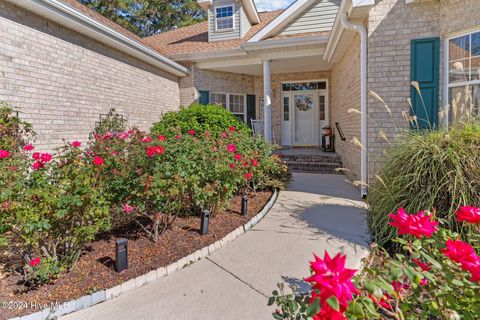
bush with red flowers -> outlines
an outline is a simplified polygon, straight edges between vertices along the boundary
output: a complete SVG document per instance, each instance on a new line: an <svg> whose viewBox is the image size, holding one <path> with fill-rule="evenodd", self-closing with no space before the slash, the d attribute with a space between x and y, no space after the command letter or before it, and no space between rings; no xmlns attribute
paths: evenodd
<svg viewBox="0 0 480 320"><path fill-rule="evenodd" d="M16 194L11 197L12 207L10 214L8 236L15 245L11 246L18 256L24 257L25 263L26 279L32 284L44 281L57 273L70 268L75 262L84 248L85 244L93 240L97 234L110 228L110 207L105 195L102 180L98 178L102 172L81 149L68 145L58 149L54 157L48 153L38 153L24 152L20 154L22 166L18 168L18 181ZM35 261L34 257L42 257L39 266L33 266L28 262Z"/></svg>
<svg viewBox="0 0 480 320"><path fill-rule="evenodd" d="M53 153L39 151L26 139L22 139L22 131L1 136L7 141L0 141L0 161L0 245L9 245L9 251L24 260L22 267L26 283L34 286L45 282L72 267L89 242L93 241L99 233L135 222L155 241L167 230L178 216L198 215L206 209L216 213L227 205L233 196L281 186L287 179L287 169L277 157L271 156L272 146L261 139L237 129L238 120L232 115L223 131L215 133L195 127L185 131L174 127L157 135L126 127L126 123L122 117L112 111L100 123L83 147L80 141L67 142ZM13 147L11 136L16 136L17 144ZM9 119L19 120L10 114Z"/></svg>
<svg viewBox="0 0 480 320"><path fill-rule="evenodd" d="M314 261L310 263L312 276L304 280L312 285L311 293L304 295L296 295L295 287L292 294L285 294L284 285L279 285L280 292L275 291L268 303L279 306L273 315L275 319L313 319L317 320L350 319L476 319L480 319L480 257L471 244L460 240L459 235L446 228L447 222L436 217L435 213L420 212L416 214L409 214L401 207L396 214L389 214L390 224L396 229L399 236L393 240L403 248L403 253L399 253L392 257L382 248L372 244L371 256L366 259L362 272L345 268L345 256L339 254L332 259L327 252L323 259L316 256ZM461 207L456 214L458 223L467 223L469 227L480 231L479 208L471 207ZM471 243L477 243L478 239L471 239Z"/></svg>

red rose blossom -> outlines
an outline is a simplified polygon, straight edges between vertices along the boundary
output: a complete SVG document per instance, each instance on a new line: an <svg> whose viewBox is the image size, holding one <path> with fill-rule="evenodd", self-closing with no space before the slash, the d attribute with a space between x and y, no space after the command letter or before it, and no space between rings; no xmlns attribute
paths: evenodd
<svg viewBox="0 0 480 320"><path fill-rule="evenodd" d="M32 166L32 169L35 171L37 171L45 166L44 165L43 163L39 161L35 161Z"/></svg>
<svg viewBox="0 0 480 320"><path fill-rule="evenodd" d="M158 136L158 140L161 141L165 141L166 140L166 136L163 135L159 135L161 136Z"/></svg>
<svg viewBox="0 0 480 320"><path fill-rule="evenodd" d="M147 148L146 153L148 157L154 157L156 155L160 155L164 153L164 148L161 146L154 146Z"/></svg>
<svg viewBox="0 0 480 320"><path fill-rule="evenodd" d="M93 160L93 164L96 166L100 166L104 164L105 162L103 158L99 156L95 156Z"/></svg>
<svg viewBox="0 0 480 320"><path fill-rule="evenodd" d="M467 206L463 206L458 209L456 213L457 219L459 221L463 221L474 224L479 224L480 222L480 208L476 207Z"/></svg>
<svg viewBox="0 0 480 320"><path fill-rule="evenodd" d="M41 259L38 257L34 257L36 258L32 258L29 263L32 268L34 268L40 264L41 263Z"/></svg>
<svg viewBox="0 0 480 320"><path fill-rule="evenodd" d="M40 158L40 154L39 152L35 152L32 154L32 158L35 160L39 160Z"/></svg>
<svg viewBox="0 0 480 320"><path fill-rule="evenodd" d="M188 131L188 134L193 136L194 134L195 136L195 130L192 129Z"/></svg>
<svg viewBox="0 0 480 320"><path fill-rule="evenodd" d="M52 155L49 153L42 153L40 156L40 161L44 163L46 163L52 160Z"/></svg>
<svg viewBox="0 0 480 320"><path fill-rule="evenodd" d="M25 145L23 148L24 151L32 151L35 147L31 144L27 144L29 145Z"/></svg>
<svg viewBox="0 0 480 320"><path fill-rule="evenodd" d="M10 157L10 152L6 150L0 150L0 159L4 159Z"/></svg>
<svg viewBox="0 0 480 320"><path fill-rule="evenodd" d="M234 144L230 144L227 146L227 150L231 153L237 152L235 151L237 150Z"/></svg>
<svg viewBox="0 0 480 320"><path fill-rule="evenodd" d="M236 166L235 165L235 164L231 163L229 166L229 168L233 170L233 168L234 170Z"/></svg>
<svg viewBox="0 0 480 320"><path fill-rule="evenodd" d="M471 245L460 240L446 240L446 249L441 249L442 253L453 261L460 264L462 270L470 272L471 276L472 276L470 280L473 282L480 282L480 257L476 254L474 249Z"/></svg>
<svg viewBox="0 0 480 320"><path fill-rule="evenodd" d="M77 141L73 141L71 144L72 147L77 147L75 148L81 147L81 142Z"/></svg>
<svg viewBox="0 0 480 320"><path fill-rule="evenodd" d="M253 176L253 174L249 172L245 174L245 177L247 180L251 180Z"/></svg>
<svg viewBox="0 0 480 320"><path fill-rule="evenodd" d="M240 154L235 154L234 158L238 161L242 160L240 159L242 158Z"/></svg>
<svg viewBox="0 0 480 320"><path fill-rule="evenodd" d="M134 211L135 207L131 206L127 203L125 205L124 203L123 210L124 212L129 214L130 213Z"/></svg>
<svg viewBox="0 0 480 320"><path fill-rule="evenodd" d="M313 275L305 280L311 284L314 290L312 294L312 299L319 298L322 306L321 310L316 319L342 319L343 313L352 299L354 293L359 293L353 284L352 279L357 270L345 268L346 256L339 253L332 259L325 251L324 260L315 255L315 261L310 262L310 267L312 271ZM330 310L327 300L333 296L337 298L339 303L340 311Z"/></svg>
<svg viewBox="0 0 480 320"><path fill-rule="evenodd" d="M251 164L253 167L257 167L258 165L258 161L254 159L253 159L251 163Z"/></svg>
<svg viewBox="0 0 480 320"><path fill-rule="evenodd" d="M230 126L229 129L229 131L236 131L236 127L234 126Z"/></svg>
<svg viewBox="0 0 480 320"><path fill-rule="evenodd" d="M428 215L423 211L421 211L415 215L411 214L407 214L403 208L399 208L397 214L389 214L388 216L393 220L388 223L398 229L398 234L409 234L419 238L422 236L429 237L439 229L437 228L438 222L436 221L431 221L432 215Z"/></svg>
<svg viewBox="0 0 480 320"><path fill-rule="evenodd" d="M176 134L175 139L179 140L177 139L181 139L181 135L177 135Z"/></svg>
<svg viewBox="0 0 480 320"><path fill-rule="evenodd" d="M430 271L431 269L431 267L427 264L423 262L418 259L412 259L413 262L423 270L421 271Z"/></svg>

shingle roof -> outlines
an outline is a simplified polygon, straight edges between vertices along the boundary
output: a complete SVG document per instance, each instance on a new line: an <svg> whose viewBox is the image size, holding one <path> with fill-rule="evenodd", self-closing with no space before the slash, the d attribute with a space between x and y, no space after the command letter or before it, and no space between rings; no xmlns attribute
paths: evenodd
<svg viewBox="0 0 480 320"><path fill-rule="evenodd" d="M189 26L144 38L143 41L164 55L168 55L192 53L209 52L219 51L238 48L262 29L284 10L278 10L276 11L264 12L260 13L261 23L253 26L245 36L241 39L217 41L208 42L208 22L206 21Z"/></svg>
<svg viewBox="0 0 480 320"><path fill-rule="evenodd" d="M133 33L119 25L95 11L87 6L80 3L76 0L59 0L62 2L72 7L78 11L86 15L96 21L108 27L130 39L138 42L142 44L142 38Z"/></svg>

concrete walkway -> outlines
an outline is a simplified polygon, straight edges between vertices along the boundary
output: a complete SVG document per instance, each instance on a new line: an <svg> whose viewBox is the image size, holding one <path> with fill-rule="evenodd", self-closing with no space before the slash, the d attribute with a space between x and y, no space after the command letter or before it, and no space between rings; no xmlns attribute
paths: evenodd
<svg viewBox="0 0 480 320"><path fill-rule="evenodd" d="M107 302L62 318L66 320L110 320L170 319L237 320L272 320L272 308L267 307L267 300L277 283L283 281L296 284L303 289L309 288L302 279L309 275L308 261L312 260L312 252L322 256L326 249L333 255L340 251L348 254L347 263L349 267L358 268L362 257L366 256L367 230L364 211L366 205L359 199L359 192L341 175L294 174L294 180L287 191L282 191L276 203L266 218L250 231L233 242L228 244L207 258L156 282Z"/></svg>

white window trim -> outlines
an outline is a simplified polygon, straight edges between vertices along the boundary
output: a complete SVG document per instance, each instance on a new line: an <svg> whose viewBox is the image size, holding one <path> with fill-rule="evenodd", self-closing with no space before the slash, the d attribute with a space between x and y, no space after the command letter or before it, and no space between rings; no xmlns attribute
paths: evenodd
<svg viewBox="0 0 480 320"><path fill-rule="evenodd" d="M235 9L235 4L228 4L230 5L215 6L214 9L214 13L213 11L214 17L215 31L218 32L227 32L236 30L236 28L235 22L236 24L235 17L235 13L236 7ZM227 7L232 7L232 28L220 29L218 29L218 19L220 18L217 18L217 9L224 8L229 8Z"/></svg>
<svg viewBox="0 0 480 320"><path fill-rule="evenodd" d="M244 98L244 111L243 115L245 124L247 120L247 94L237 93L223 92L213 91L209 93L211 94L221 94L226 95L226 110L227 110L233 114L236 115L240 115L240 113L233 113L230 108L230 95L243 96Z"/></svg>
<svg viewBox="0 0 480 320"><path fill-rule="evenodd" d="M470 85L480 84L480 80L477 80L465 82L457 82L450 84L449 81L449 67L450 61L449 59L450 55L449 48L449 44L450 40L467 35L480 32L480 27L473 27L461 31L457 31L448 35L445 39L444 46L444 94L443 92L444 103L443 103L446 109L444 120L444 127L448 127L450 124L449 116L450 110L449 89L453 87L459 87L463 86ZM468 58L471 60L471 57Z"/></svg>
<svg viewBox="0 0 480 320"><path fill-rule="evenodd" d="M326 84L326 88L324 89L306 90L297 90L300 91L319 91L326 90L328 94L329 88L329 79L322 78L324 79L316 79L304 80L300 80L282 81L280 84L280 92L290 92L288 91L283 91L283 84L297 83L316 82L325 82Z"/></svg>

